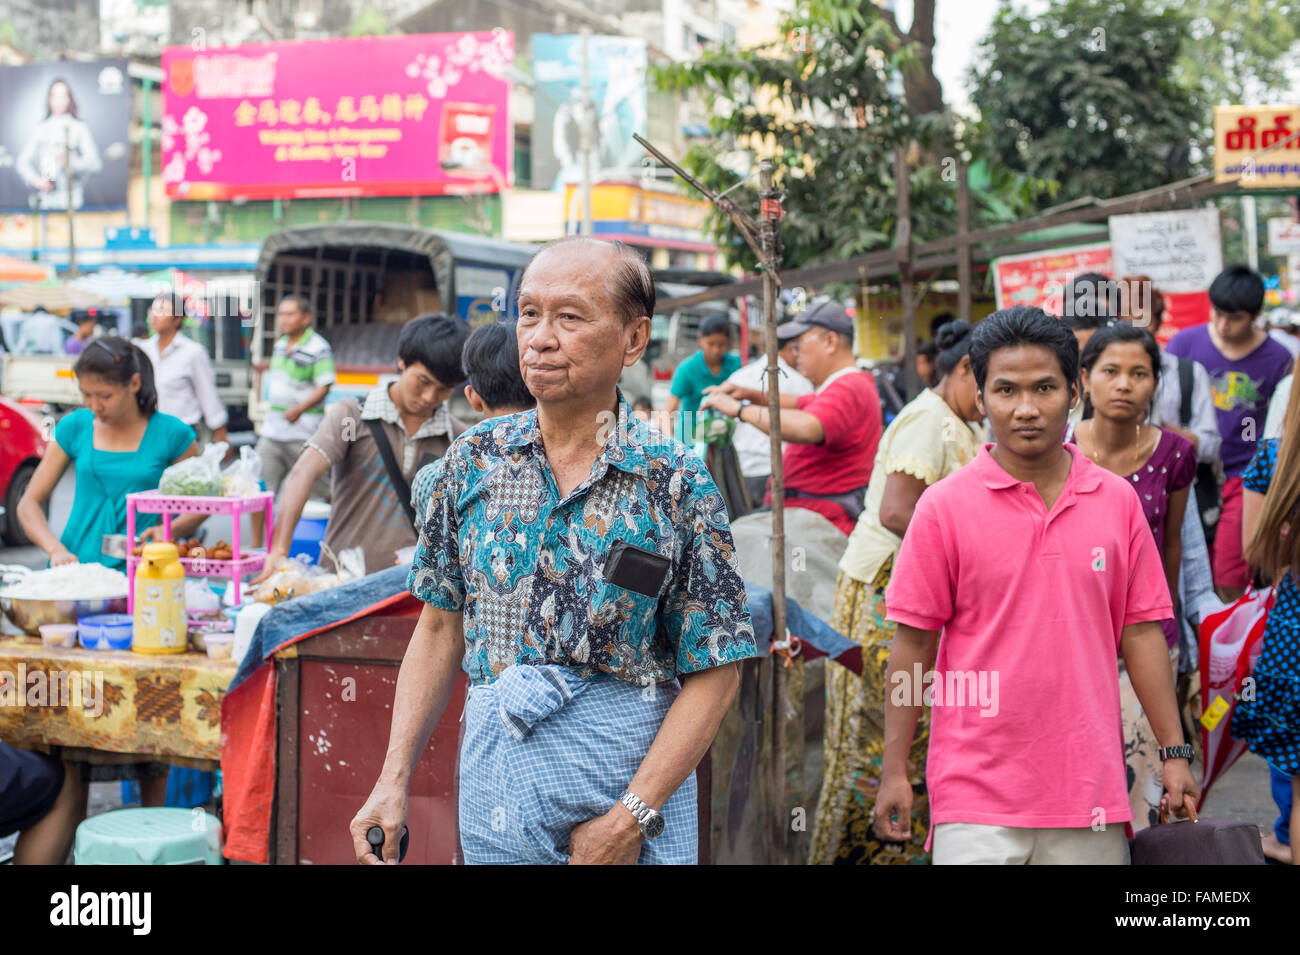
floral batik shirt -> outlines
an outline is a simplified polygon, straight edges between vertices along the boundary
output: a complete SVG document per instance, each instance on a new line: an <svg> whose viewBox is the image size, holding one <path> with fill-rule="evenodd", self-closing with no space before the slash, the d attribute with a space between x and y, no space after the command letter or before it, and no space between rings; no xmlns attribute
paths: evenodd
<svg viewBox="0 0 1300 955"><path fill-rule="evenodd" d="M603 449L586 479L562 499L543 448L536 410L490 419L465 432L438 462L408 583L412 595L437 608L462 612L466 648L464 666L473 684L491 683L512 664L557 664L575 668L586 679L607 676L644 686L756 656L755 641L723 499L701 460L684 445L656 432L635 416L620 393L618 420L610 412ZM670 567L655 597L628 590L604 580L603 567L612 546L621 541L669 559Z"/></svg>

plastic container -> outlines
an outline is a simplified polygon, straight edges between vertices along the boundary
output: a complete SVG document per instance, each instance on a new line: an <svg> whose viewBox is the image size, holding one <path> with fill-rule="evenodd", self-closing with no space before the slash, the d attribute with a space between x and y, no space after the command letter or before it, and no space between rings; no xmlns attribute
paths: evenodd
<svg viewBox="0 0 1300 955"><path fill-rule="evenodd" d="M79 644L84 648L92 650L130 650L132 641L133 629L133 617L127 614L101 614L82 618L77 624Z"/></svg>
<svg viewBox="0 0 1300 955"><path fill-rule="evenodd" d="M206 633L204 639L208 657L213 660L230 660L234 643L234 633Z"/></svg>
<svg viewBox="0 0 1300 955"><path fill-rule="evenodd" d="M262 603L252 603L244 606L236 619L234 635L235 639L231 657L234 662L240 663L250 647L258 625L262 618L272 609L270 605Z"/></svg>
<svg viewBox="0 0 1300 955"><path fill-rule="evenodd" d="M52 649L64 649L76 647L77 624L44 624L39 627L40 634L45 647Z"/></svg>
<svg viewBox="0 0 1300 955"><path fill-rule="evenodd" d="M304 506L302 514L295 528L288 556L291 558L303 553L314 563L319 563L320 547L326 532L331 509L330 505L320 501L310 500Z"/></svg>
<svg viewBox="0 0 1300 955"><path fill-rule="evenodd" d="M185 570L178 556L177 545L169 542L153 542L145 545L142 559L134 578L133 634L132 651L150 654L183 653L187 650L185 611Z"/></svg>

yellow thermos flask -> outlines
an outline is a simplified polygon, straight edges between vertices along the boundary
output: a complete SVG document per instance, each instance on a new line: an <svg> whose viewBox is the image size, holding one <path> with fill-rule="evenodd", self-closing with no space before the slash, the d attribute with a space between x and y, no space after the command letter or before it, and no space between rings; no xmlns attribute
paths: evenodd
<svg viewBox="0 0 1300 955"><path fill-rule="evenodd" d="M135 582L132 650L149 654L182 653L187 649L187 642L184 568L180 561L177 546L170 542L151 542L144 546L142 560L136 571Z"/></svg>

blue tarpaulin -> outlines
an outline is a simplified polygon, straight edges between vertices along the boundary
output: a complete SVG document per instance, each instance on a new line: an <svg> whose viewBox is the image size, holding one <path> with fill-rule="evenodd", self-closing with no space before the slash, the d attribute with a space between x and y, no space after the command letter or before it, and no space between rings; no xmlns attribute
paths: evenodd
<svg viewBox="0 0 1300 955"><path fill-rule="evenodd" d="M861 650L859 646L813 614L800 606L797 601L787 595L786 606L786 628L792 636L800 639L804 645L802 651L805 657L827 656L856 673L861 673ZM764 656L770 654L773 632L772 591L767 587L746 583L745 588L759 655Z"/></svg>

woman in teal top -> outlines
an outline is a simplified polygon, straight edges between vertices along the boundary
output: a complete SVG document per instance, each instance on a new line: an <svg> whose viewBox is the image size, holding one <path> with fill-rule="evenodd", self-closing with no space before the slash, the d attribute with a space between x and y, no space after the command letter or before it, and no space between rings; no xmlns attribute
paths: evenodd
<svg viewBox="0 0 1300 955"><path fill-rule="evenodd" d="M193 429L175 417L158 412L153 369L148 357L136 346L116 335L92 340L73 367L86 407L67 414L55 427L54 436L19 505L19 518L29 537L49 555L51 566L87 561L124 570L124 560L102 555L102 536L126 533L126 494L155 489L166 467L197 452ZM44 516L44 505L70 462L74 465L76 481L73 506L63 533L56 538ZM174 521L173 534L191 533L203 516ZM136 528L146 528L158 523L157 515L140 517Z"/></svg>
<svg viewBox="0 0 1300 955"><path fill-rule="evenodd" d="M158 412L153 367L146 354L123 337L107 336L94 339L83 351L74 368L85 407L63 417L19 505L19 519L28 536L49 555L51 565L85 562L123 568L125 561L102 555L102 536L126 533L126 493L156 489L165 467L197 453L193 429L175 417ZM125 763L93 757L68 762L78 774L80 811L83 816L90 782L137 778L143 806L161 806L165 802L169 766L141 756ZM56 538L44 516L44 505L70 462L76 477L74 503L62 536ZM192 533L205 516L189 514L172 522L173 536ZM138 527L156 524L157 516L141 517ZM158 530L151 527L146 536L158 536Z"/></svg>

